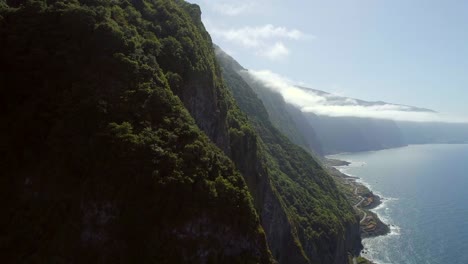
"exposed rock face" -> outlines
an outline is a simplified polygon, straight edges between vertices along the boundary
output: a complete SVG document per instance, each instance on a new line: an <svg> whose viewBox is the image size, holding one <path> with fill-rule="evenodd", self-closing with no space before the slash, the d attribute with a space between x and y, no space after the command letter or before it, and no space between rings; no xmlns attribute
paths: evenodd
<svg viewBox="0 0 468 264"><path fill-rule="evenodd" d="M362 236L363 238L370 237L380 236L388 234L390 231L390 227L386 224L381 221L373 212L367 211L368 215L366 217L361 223L361 230Z"/></svg>
<svg viewBox="0 0 468 264"><path fill-rule="evenodd" d="M196 121L198 126L202 129L217 146L221 148L227 153L229 153L229 146L228 129L226 121L227 119L227 107L221 93L220 89L215 82L211 71L199 73L191 73L184 81L183 85L179 91L173 91L177 94Z"/></svg>
<svg viewBox="0 0 468 264"><path fill-rule="evenodd" d="M264 189L265 191L263 197L264 201L261 213L262 225L266 233L273 256L280 263L310 263L310 262L306 254L297 243L293 233L295 229L291 224L285 209L281 204L271 185Z"/></svg>

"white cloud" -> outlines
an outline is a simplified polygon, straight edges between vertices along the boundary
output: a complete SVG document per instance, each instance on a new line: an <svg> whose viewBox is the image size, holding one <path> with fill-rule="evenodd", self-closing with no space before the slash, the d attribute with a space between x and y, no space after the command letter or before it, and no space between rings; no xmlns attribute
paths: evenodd
<svg viewBox="0 0 468 264"><path fill-rule="evenodd" d="M308 36L300 31L296 29L289 29L285 27L279 27L268 24L267 25L255 27L246 26L246 27L226 29L222 29L211 26L211 33L228 41L230 41L245 47L260 47L265 46L266 42L270 40L281 39L297 40L307 38Z"/></svg>
<svg viewBox="0 0 468 264"><path fill-rule="evenodd" d="M215 42L224 47L229 47L238 49L245 53L247 52L253 55L266 58L275 61L287 57L292 51L288 48L289 42L316 38L314 36L306 34L299 29L291 28L269 24L254 26L232 27L225 24L232 20L234 16L250 16L254 15L263 16L273 8L279 0L239 0L235 1L229 0L195 0L204 4L208 10L215 11L211 16L203 19L205 26Z"/></svg>
<svg viewBox="0 0 468 264"><path fill-rule="evenodd" d="M255 14L265 14L269 12L274 5L275 1L271 0L235 0L237 1L229 0L191 0L197 2L201 2L208 8L213 11L218 15L235 17L233 16L239 16Z"/></svg>
<svg viewBox="0 0 468 264"><path fill-rule="evenodd" d="M275 60L286 57L290 54L290 51L284 41L294 41L314 38L314 37L306 34L297 29L291 29L284 27L268 24L261 26L248 26L237 28L221 28L208 21L205 21L205 25L210 33L214 38L234 44L242 48L251 50L253 54Z"/></svg>
<svg viewBox="0 0 468 264"><path fill-rule="evenodd" d="M327 94L322 94L315 91L302 89L294 85L292 81L269 71L247 71L256 81L261 82L264 86L281 94L286 102L290 103L298 107L304 112L311 112L321 116L344 117L358 117L365 118L386 119L400 121L425 122L465 123L468 123L468 119L459 117L449 116L434 112L418 110L408 106L384 103L360 104L354 99Z"/></svg>
<svg viewBox="0 0 468 264"><path fill-rule="evenodd" d="M260 50L258 54L261 56L263 56L270 59L271 60L277 60L287 56L290 52L288 48L286 48L284 44L280 42L278 42L273 45L274 46L268 47L264 50Z"/></svg>
<svg viewBox="0 0 468 264"><path fill-rule="evenodd" d="M219 3L213 3L212 5L212 9L216 12L224 15L233 16L243 15L249 13L250 13L254 10L257 10L257 3L255 2L249 1L251 2L248 2L233 4L223 2Z"/></svg>

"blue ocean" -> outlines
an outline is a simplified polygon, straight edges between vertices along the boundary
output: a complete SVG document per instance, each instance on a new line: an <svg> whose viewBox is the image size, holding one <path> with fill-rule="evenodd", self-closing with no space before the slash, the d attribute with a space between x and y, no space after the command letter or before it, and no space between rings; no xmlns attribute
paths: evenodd
<svg viewBox="0 0 468 264"><path fill-rule="evenodd" d="M334 155L334 158L353 162L350 166L340 168L344 173L359 177L361 181L377 194L384 198L383 203L372 211L377 213L384 222L391 225L391 231L389 235L373 238L364 239L364 256L377 263L440 264L445 263L468 264L468 145L412 145L407 147L379 151Z"/></svg>

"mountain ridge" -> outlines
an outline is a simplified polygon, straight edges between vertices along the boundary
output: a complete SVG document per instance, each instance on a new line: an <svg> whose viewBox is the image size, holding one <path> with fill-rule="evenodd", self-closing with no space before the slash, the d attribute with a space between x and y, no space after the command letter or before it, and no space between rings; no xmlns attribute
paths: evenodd
<svg viewBox="0 0 468 264"><path fill-rule="evenodd" d="M380 101L373 102L336 95L319 90L297 86L290 86L312 95L312 99L316 96L318 112L327 111L326 107L352 107L342 111L349 111L345 114L317 114L314 110L316 105L312 103L308 110L306 105L301 107L291 102L287 102L280 91L282 83L277 87L269 87L276 84L269 83L240 66L237 69L242 77L252 86L265 105L273 124L291 140L305 149L320 156L345 152L351 152L368 151L399 147L411 144L446 143L462 143L468 141L468 124L430 121L401 121L397 119L381 118L376 115L367 116L358 112L354 113L350 111L361 111L360 107L378 110L398 111L402 114L409 113L437 115L436 111L430 109ZM320 110L322 106L326 110Z"/></svg>
<svg viewBox="0 0 468 264"><path fill-rule="evenodd" d="M394 103L390 103L383 101L368 101L360 99L349 97L336 95L325 91L315 89L297 85L295 86L305 91L312 91L312 92L320 95L337 99L341 101L341 102L345 102L351 100L356 103L356 105L370 106L389 105L406 107L402 109L400 110L402 111L422 112L439 113L436 111L431 109L413 106L401 104ZM350 106L353 103L349 103ZM344 105L348 105L346 104L341 104Z"/></svg>

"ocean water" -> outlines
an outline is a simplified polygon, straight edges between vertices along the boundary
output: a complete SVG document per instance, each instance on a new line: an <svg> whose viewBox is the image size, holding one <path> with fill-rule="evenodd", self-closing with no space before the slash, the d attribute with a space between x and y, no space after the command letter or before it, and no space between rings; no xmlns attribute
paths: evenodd
<svg viewBox="0 0 468 264"><path fill-rule="evenodd" d="M406 147L379 151L334 155L334 158L351 161L351 165L340 169L345 173L359 177L361 181L384 199L382 204L374 210L384 222L391 225L391 231L389 235L373 238L364 239L365 256L377 263L407 263L411 264L440 263L468 264L468 145L414 145Z"/></svg>

